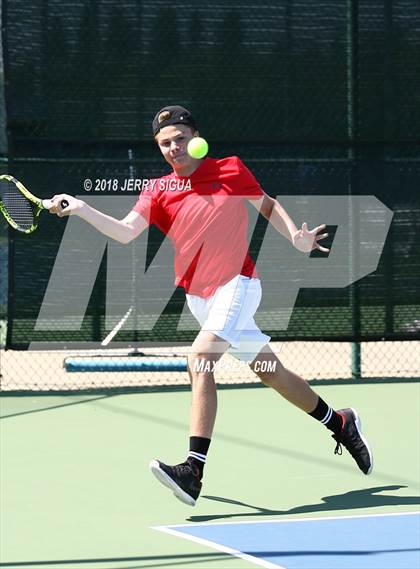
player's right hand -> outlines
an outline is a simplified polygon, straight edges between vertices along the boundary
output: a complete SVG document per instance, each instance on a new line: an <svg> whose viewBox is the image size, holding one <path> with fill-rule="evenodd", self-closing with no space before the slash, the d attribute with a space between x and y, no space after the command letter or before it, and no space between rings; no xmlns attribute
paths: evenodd
<svg viewBox="0 0 420 569"><path fill-rule="evenodd" d="M319 233L326 229L326 224L320 225L309 231L306 221L302 225L301 229L296 232L293 236L293 244L295 248L302 252L308 253L315 249L319 250L326 253L330 251L330 249L322 246L317 242L328 237L328 233Z"/></svg>
<svg viewBox="0 0 420 569"><path fill-rule="evenodd" d="M77 215L81 210L85 204L85 202L81 200L67 194L61 194L55 195L51 198L51 205L48 209L49 213L55 214L60 217L63 217L71 215ZM69 205L63 209L60 203L64 200L67 201Z"/></svg>

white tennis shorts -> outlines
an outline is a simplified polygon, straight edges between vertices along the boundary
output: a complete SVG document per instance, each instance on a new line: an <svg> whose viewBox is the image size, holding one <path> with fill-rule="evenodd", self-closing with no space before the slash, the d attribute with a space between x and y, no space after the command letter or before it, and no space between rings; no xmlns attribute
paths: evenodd
<svg viewBox="0 0 420 569"><path fill-rule="evenodd" d="M271 338L260 330L254 319L254 315L261 301L262 293L260 280L256 278L250 278L242 275L238 275L230 281L217 289L213 296L206 298L193 295L186 294L188 307L201 326L201 330L211 332L229 343L231 348L227 351L240 360L247 362L253 361L264 345L268 343Z"/></svg>

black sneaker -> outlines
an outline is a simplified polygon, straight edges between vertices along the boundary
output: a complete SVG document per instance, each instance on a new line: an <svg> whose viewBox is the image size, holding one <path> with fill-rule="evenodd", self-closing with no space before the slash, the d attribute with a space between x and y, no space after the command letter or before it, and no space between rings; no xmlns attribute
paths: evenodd
<svg viewBox="0 0 420 569"><path fill-rule="evenodd" d="M368 444L361 431L361 423L356 411L352 408L349 408L336 411L344 418L344 424L340 433L331 435L337 442L334 454L342 454L342 445L347 449L356 462L361 471L367 475L371 473L373 466L373 456Z"/></svg>
<svg viewBox="0 0 420 569"><path fill-rule="evenodd" d="M202 485L200 480L198 468L187 462L172 466L167 465L157 460L152 460L149 465L152 472L158 480L160 482L172 490L174 494L179 500L188 505L195 506L196 500L200 493Z"/></svg>

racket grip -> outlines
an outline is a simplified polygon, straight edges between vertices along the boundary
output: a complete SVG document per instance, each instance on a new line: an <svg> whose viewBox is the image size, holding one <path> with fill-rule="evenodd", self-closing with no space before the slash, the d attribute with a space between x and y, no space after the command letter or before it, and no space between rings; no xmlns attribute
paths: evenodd
<svg viewBox="0 0 420 569"><path fill-rule="evenodd" d="M66 209L64 208L68 207L69 204L67 200L62 200L60 203L62 209Z"/></svg>

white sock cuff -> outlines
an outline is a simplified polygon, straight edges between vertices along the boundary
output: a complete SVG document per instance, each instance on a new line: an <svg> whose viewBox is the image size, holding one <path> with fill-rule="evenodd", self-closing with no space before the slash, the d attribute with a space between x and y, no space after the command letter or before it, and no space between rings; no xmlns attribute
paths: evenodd
<svg viewBox="0 0 420 569"><path fill-rule="evenodd" d="M204 463L206 462L206 455L201 454L194 451L189 451L188 457L189 456Z"/></svg>
<svg viewBox="0 0 420 569"><path fill-rule="evenodd" d="M327 412L325 416L321 421L321 423L325 425L331 419L333 411L331 407L329 407Z"/></svg>

